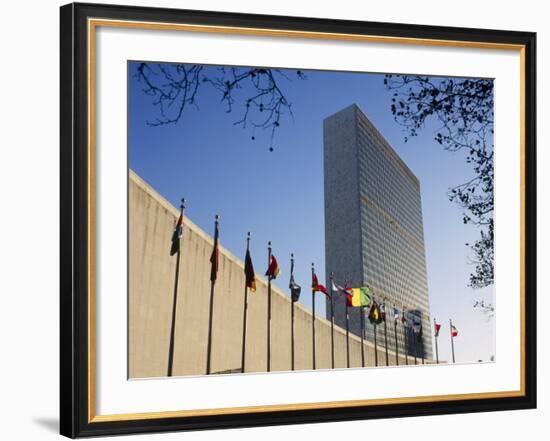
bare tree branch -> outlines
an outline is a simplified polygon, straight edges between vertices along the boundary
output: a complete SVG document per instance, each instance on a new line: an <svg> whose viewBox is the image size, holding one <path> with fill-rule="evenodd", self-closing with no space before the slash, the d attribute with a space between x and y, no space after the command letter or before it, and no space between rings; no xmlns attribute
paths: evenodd
<svg viewBox="0 0 550 441"><path fill-rule="evenodd" d="M428 119L435 119L441 124L434 138L444 149L453 152L463 151L466 156L466 162L472 166L473 177L466 182L449 189L448 198L463 208L463 223L477 225L480 229L480 238L470 246L474 256L471 262L476 266L470 277L470 286L478 288L492 284L494 275L493 266L494 261L493 244L493 203L494 179L493 130L494 118L493 81L486 79L462 79L448 78L442 79L413 75L390 75L385 76L384 82L388 90L393 93L392 98L391 111L396 122L403 127L407 134L405 141L411 136L417 136Z"/></svg>
<svg viewBox="0 0 550 441"><path fill-rule="evenodd" d="M245 128L251 126L253 131L252 140L256 128L270 130L270 150L272 150L276 131L280 126L284 117L288 116L293 119L292 105L285 95L280 84L281 80L288 81L292 79L283 71L278 69L223 67L216 69L205 69L203 65L180 64L159 64L141 63L137 69L137 77L142 84L144 93L154 98L153 105L158 106L160 116L146 124L153 127L177 123L182 120L185 109L191 105L198 107L197 100L200 89L207 84L220 93L220 101L226 108L227 113L232 113L237 105L242 108L240 117L233 124ZM307 77L298 69L295 75L302 80Z"/></svg>

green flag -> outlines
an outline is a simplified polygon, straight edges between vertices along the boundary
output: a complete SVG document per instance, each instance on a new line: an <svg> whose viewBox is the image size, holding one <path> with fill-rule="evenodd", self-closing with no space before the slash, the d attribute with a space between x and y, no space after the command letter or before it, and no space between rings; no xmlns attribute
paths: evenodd
<svg viewBox="0 0 550 441"><path fill-rule="evenodd" d="M368 286L357 288L351 288L351 292L352 296L351 301L351 306L356 307L366 307L370 305L371 299L371 292Z"/></svg>

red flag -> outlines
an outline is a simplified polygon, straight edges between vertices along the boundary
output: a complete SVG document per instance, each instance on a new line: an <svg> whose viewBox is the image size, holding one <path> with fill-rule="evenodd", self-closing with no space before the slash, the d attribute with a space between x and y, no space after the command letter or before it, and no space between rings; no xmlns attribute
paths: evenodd
<svg viewBox="0 0 550 441"><path fill-rule="evenodd" d="M458 336L458 332L457 328L453 325L451 325L451 333L452 337L454 337Z"/></svg>
<svg viewBox="0 0 550 441"><path fill-rule="evenodd" d="M324 293L326 295L328 295L327 289L321 284L319 284L318 279L315 273L312 273L312 291L316 292L317 291Z"/></svg>
<svg viewBox="0 0 550 441"><path fill-rule="evenodd" d="M270 262L267 270L265 274L265 275L271 279L275 279L278 275L280 273L280 269L278 265L278 263L274 255L270 255Z"/></svg>
<svg viewBox="0 0 550 441"><path fill-rule="evenodd" d="M440 330L441 328L441 324L435 323L435 337L438 337L439 335Z"/></svg>
<svg viewBox="0 0 550 441"><path fill-rule="evenodd" d="M353 296L351 292L350 293L350 288L346 287L344 291L344 292L346 296L346 303L348 307L353 307Z"/></svg>

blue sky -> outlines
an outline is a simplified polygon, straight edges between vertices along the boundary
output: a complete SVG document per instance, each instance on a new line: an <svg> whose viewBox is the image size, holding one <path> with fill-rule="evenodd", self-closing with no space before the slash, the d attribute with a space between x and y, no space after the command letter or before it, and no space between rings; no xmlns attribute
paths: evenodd
<svg viewBox="0 0 550 441"><path fill-rule="evenodd" d="M449 317L460 331L454 343L457 361L488 360L494 353L494 319L489 319L471 305L478 299L493 302L493 287L475 291L467 286L469 274L473 268L468 260L469 250L465 243L474 241L479 235L476 227L463 224L460 208L447 200L447 189L467 180L472 175L463 154L444 151L432 138L438 126L435 122L426 125L419 135L404 142L405 133L395 122L390 112L391 94L385 88L381 74L307 71L307 80L300 80L294 71L288 71L288 79L281 79L280 84L292 105L294 118L284 117L273 141L274 152L270 152L270 130L237 127L234 122L240 119L243 102L237 102L231 114L220 101L222 95L208 84L201 85L195 107L186 108L180 121L174 125L151 127L145 123L159 117L158 107L153 106L153 98L145 94L135 76L137 63L129 63L129 166L175 206L183 195L188 201L187 217L212 235L214 214L221 214L220 240L224 247L244 259L246 232L252 232L251 252L256 271L263 272L267 266L267 242L271 241L282 271L275 284L287 292L291 252L296 256L295 274L297 283L306 289L310 284L310 266L313 261L320 280L325 280L324 251L323 154L322 119L356 102L421 181L421 188L431 314L443 325L439 342L440 359L450 359ZM311 294L304 288L300 302L311 308ZM324 299L317 295L316 310L324 317Z"/></svg>

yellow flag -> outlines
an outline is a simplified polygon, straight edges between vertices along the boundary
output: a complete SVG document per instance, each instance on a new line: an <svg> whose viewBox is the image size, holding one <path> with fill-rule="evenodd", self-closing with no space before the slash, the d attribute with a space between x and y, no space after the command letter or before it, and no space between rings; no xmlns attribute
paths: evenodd
<svg viewBox="0 0 550 441"><path fill-rule="evenodd" d="M353 307L364 307L370 305L370 289L367 287L363 287L359 288L351 288L352 298L352 303L351 301Z"/></svg>

